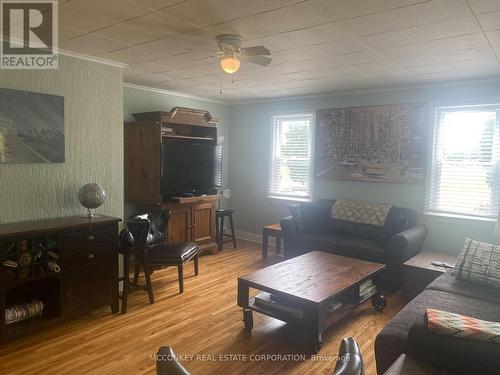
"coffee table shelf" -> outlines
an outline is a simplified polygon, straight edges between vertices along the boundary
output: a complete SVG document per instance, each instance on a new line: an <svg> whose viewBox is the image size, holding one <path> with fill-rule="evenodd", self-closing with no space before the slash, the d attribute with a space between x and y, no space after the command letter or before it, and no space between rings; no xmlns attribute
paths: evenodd
<svg viewBox="0 0 500 375"><path fill-rule="evenodd" d="M315 251L271 266L254 272L246 276L238 278L238 304L243 310L243 319L246 330L251 330L253 326L253 315L254 311L305 329L310 333L312 351L317 353L320 349L322 344L322 332L330 326L334 324L350 313L361 303L371 298L375 308L380 311L384 309L386 305L385 298L374 288L373 293L361 297L359 292L361 284L369 279L375 281L379 273L386 265ZM281 311L271 306L269 308L256 303L255 298L250 296L250 289L268 293L275 297L279 302L279 306L294 310L300 310L303 318L299 318L291 311L285 310ZM333 301L342 302L342 306L330 312L331 305Z"/></svg>

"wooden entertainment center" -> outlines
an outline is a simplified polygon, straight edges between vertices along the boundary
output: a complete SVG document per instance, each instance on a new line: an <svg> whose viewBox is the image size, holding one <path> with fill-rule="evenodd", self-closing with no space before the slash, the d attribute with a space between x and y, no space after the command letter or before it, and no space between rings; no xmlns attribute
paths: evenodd
<svg viewBox="0 0 500 375"><path fill-rule="evenodd" d="M182 143L200 143L217 145L217 133L216 122L207 111L176 107L169 112L159 112L133 113L136 122L125 123L124 128L125 156L125 199L127 203L134 204L136 211L167 209L173 211L167 227L168 241L175 242L194 241L200 246L200 254L207 251L217 253L215 226L215 206L218 199L217 194L187 197L176 197L164 201L161 192L161 154L162 142L167 140Z"/></svg>

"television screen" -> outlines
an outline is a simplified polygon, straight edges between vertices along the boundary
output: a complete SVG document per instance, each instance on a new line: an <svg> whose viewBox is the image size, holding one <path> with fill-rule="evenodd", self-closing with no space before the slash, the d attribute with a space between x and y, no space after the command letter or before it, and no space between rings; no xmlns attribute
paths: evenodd
<svg viewBox="0 0 500 375"><path fill-rule="evenodd" d="M221 188L222 184L222 147L208 144L179 143L166 141L162 143L162 196L169 196L189 193L198 194L208 194L215 193L215 189Z"/></svg>

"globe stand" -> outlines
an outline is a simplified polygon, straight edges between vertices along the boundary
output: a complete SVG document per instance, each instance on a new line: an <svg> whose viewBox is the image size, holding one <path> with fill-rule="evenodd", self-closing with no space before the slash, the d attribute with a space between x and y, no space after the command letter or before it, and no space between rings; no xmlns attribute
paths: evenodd
<svg viewBox="0 0 500 375"><path fill-rule="evenodd" d="M88 213L86 215L82 215L81 217L90 219L93 218L97 218L100 216L92 212L92 209L88 208L87 209Z"/></svg>

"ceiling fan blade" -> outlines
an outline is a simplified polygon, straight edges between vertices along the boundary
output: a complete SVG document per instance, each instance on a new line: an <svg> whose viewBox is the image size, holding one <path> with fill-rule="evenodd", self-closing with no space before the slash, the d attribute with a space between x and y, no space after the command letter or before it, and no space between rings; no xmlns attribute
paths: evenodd
<svg viewBox="0 0 500 375"><path fill-rule="evenodd" d="M249 56L263 55L268 56L270 55L270 50L263 46L255 46L253 47L241 48L241 52L246 55Z"/></svg>
<svg viewBox="0 0 500 375"><path fill-rule="evenodd" d="M270 64L272 60L272 58L265 56L242 56L243 59L249 62L263 66L266 66Z"/></svg>

